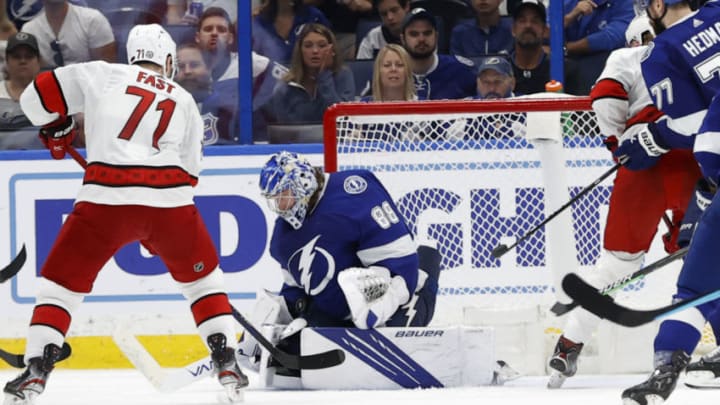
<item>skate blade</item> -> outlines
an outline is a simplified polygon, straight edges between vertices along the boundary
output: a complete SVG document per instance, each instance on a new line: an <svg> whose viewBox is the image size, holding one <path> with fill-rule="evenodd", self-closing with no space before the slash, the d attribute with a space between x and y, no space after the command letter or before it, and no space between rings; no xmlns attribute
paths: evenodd
<svg viewBox="0 0 720 405"><path fill-rule="evenodd" d="M684 383L687 387L698 389L720 389L720 378L716 378L714 373L711 371L691 371L686 373Z"/></svg>
<svg viewBox="0 0 720 405"><path fill-rule="evenodd" d="M653 394L652 394L644 396L647 402L647 405L661 405L665 402L661 396ZM622 398L623 402L623 405L641 405L641 404L631 398Z"/></svg>
<svg viewBox="0 0 720 405"><path fill-rule="evenodd" d="M235 404L244 402L244 389L237 389L233 387L225 387L224 392L218 394L218 402L225 404Z"/></svg>
<svg viewBox="0 0 720 405"><path fill-rule="evenodd" d="M32 391L25 392L26 398L23 399L11 394L5 394L5 398L2 405L31 405L35 404L35 399L39 394Z"/></svg>
<svg viewBox="0 0 720 405"><path fill-rule="evenodd" d="M568 377L560 373L555 371L556 372L552 372L548 381L547 386L548 389L557 389L561 388L565 381Z"/></svg>

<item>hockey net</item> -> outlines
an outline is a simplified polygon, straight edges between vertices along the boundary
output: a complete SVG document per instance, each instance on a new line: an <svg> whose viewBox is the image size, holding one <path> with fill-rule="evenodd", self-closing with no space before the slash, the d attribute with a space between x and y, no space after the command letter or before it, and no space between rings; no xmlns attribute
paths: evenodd
<svg viewBox="0 0 720 405"><path fill-rule="evenodd" d="M521 98L497 101L430 101L418 103L342 103L329 108L324 117L325 168L327 172L358 168L372 170L388 189L416 240L436 245L442 255L439 300L433 324L495 325L498 354L518 362L525 372L537 374L545 372L545 364L565 320L547 312L560 293L559 282L565 273L591 271L602 247L602 235L613 175L499 259L490 254L498 244L510 245L615 165L603 141L588 97L558 97L554 98ZM604 323L584 350L585 372L631 372L651 370L652 339L657 325L628 330ZM672 269L664 269L624 289L617 298L633 302L627 305L653 307L669 303L679 265ZM646 264L666 255L660 244L654 244L646 259ZM612 359L627 353L637 359L616 365ZM713 348L714 338L707 327L702 340Z"/></svg>

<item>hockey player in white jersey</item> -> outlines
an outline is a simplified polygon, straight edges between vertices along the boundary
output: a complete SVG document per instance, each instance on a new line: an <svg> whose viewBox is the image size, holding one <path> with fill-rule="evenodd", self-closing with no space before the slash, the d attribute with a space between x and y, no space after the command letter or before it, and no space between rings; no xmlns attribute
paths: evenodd
<svg viewBox="0 0 720 405"><path fill-rule="evenodd" d="M22 95L20 101L23 111L34 124L42 127L40 134L56 159L62 159L75 133L72 115L84 112L88 165L73 210L65 222L41 270L42 277L28 333L25 357L27 369L4 387L5 405L32 404L42 392L59 356L75 310L91 291L98 272L117 250L127 243L138 241L161 258L187 300L200 334L210 350L217 376L230 401L242 400L242 389L249 383L235 361L236 333L215 247L193 202L193 186L197 183L201 160L202 120L192 96L173 81L175 66L175 44L161 25L135 25L128 35L127 48L129 65L111 64L99 61L72 65L41 73Z"/></svg>
<svg viewBox="0 0 720 405"><path fill-rule="evenodd" d="M677 241L680 225L696 182L700 177L700 171L690 150L675 150L663 156L653 167L638 172L622 167L617 172L610 198L602 251L594 269L584 274L584 278L598 289L639 269L656 233L658 224L666 210L672 210L672 229L663 237L666 249L670 254L679 248ZM643 81L640 62L647 48L646 44L655 36L647 16L639 16L632 21L626 32L626 43L628 47L616 50L610 55L602 72L590 94L600 129L605 137L605 143L611 151L617 148L618 140L627 128L656 120L662 114L652 103ZM600 318L580 307L570 314L548 365L552 370L548 388L559 388L567 378L576 373L578 355L600 322ZM679 243L686 245L688 240Z"/></svg>
<svg viewBox="0 0 720 405"><path fill-rule="evenodd" d="M627 159L625 165L631 169L642 169L653 165L670 150L692 148L703 175L704 187L697 187L685 217L690 217L691 209L699 213L690 245L677 281L675 300L686 300L720 289L720 272L717 268L717 253L720 248L720 194L712 192L720 180L720 101L720 77L718 73L720 50L720 2L711 0L694 13L686 0L646 0L639 7L646 9L658 35L642 60L643 77L654 104L666 114L664 118L634 129L614 153L619 158ZM686 367L699 340L706 320L713 320L720 308L720 301L712 301L668 316L660 324L654 343L654 357L655 369L646 381L625 390L622 394L624 405L660 404L664 402L674 390L681 373Z"/></svg>

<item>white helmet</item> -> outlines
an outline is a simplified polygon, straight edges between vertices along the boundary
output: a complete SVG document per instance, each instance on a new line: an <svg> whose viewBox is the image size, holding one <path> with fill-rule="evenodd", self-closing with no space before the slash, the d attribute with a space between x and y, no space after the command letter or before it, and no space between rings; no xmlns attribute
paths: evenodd
<svg viewBox="0 0 720 405"><path fill-rule="evenodd" d="M171 79L174 77L176 70L176 45L172 38L164 28L157 24L150 24L146 25L136 25L129 32L126 46L128 61L129 64L134 64L140 62L152 62L162 67L164 76ZM165 67L168 54L172 59L172 71L167 73Z"/></svg>
<svg viewBox="0 0 720 405"><path fill-rule="evenodd" d="M636 44L643 45L643 34L649 31L655 38L655 33L649 18L645 15L639 15L634 18L630 23L627 28L625 34L626 42L626 46L631 46L635 40Z"/></svg>

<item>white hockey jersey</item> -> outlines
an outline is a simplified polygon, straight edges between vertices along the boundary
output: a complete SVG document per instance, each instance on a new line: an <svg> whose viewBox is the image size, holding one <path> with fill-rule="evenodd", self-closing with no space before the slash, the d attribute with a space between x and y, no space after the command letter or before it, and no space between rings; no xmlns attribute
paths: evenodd
<svg viewBox="0 0 720 405"><path fill-rule="evenodd" d="M601 133L605 136L616 136L619 140L627 127L637 122L646 122L654 120L659 114L655 108L643 111L647 107L653 105L642 76L641 65L641 59L646 50L646 45L632 48L623 48L613 51L608 58L605 66L590 94L593 109L596 114ZM639 116L629 122L629 120L639 114Z"/></svg>
<svg viewBox="0 0 720 405"><path fill-rule="evenodd" d="M81 189L76 200L113 205L133 204L157 207L173 207L193 204L193 187L197 182L202 152L203 123L195 102L190 94L174 82L154 72L134 65L114 64L96 61L72 65L41 73L21 96L20 103L27 117L36 125L45 125L63 116L84 113L84 120L88 165Z"/></svg>

